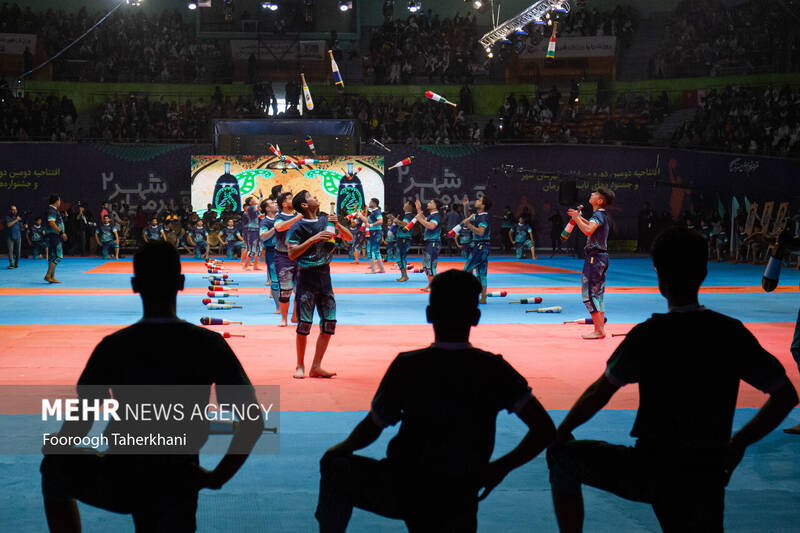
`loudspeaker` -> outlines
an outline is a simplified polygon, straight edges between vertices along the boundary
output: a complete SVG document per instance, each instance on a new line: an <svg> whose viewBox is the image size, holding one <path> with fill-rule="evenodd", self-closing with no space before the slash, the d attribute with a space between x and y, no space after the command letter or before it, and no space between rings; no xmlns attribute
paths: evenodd
<svg viewBox="0 0 800 533"><path fill-rule="evenodd" d="M562 205L572 205L576 203L577 199L577 195L576 180L571 180L569 181L561 181L559 187L559 203Z"/></svg>

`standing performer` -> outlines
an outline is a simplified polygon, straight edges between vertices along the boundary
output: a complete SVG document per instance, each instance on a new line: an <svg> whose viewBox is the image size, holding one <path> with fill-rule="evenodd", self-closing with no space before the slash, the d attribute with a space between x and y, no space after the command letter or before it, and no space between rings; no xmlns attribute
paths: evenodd
<svg viewBox="0 0 800 533"><path fill-rule="evenodd" d="M532 260L536 260L535 251L534 240L531 227L526 222L524 217L520 215L518 218L518 222L509 232L509 237L514 242L516 250L516 258L519 259L523 258L525 248L529 248L531 253Z"/></svg>
<svg viewBox="0 0 800 533"><path fill-rule="evenodd" d="M55 271L57 265L63 257L63 247L62 242L67 240L63 219L59 211L61 200L57 194L52 194L49 199L46 218L45 235L47 246L48 269L44 279L49 283L62 283L54 278Z"/></svg>
<svg viewBox="0 0 800 533"><path fill-rule="evenodd" d="M473 235L471 231L465 227L463 225L459 234L457 242L460 247L462 256L465 260L465 271L472 253L473 245ZM465 194L462 200L463 212L464 219L471 218L468 196Z"/></svg>
<svg viewBox="0 0 800 533"><path fill-rule="evenodd" d="M353 264L358 264L361 253L361 249L364 243L365 238L364 233L361 229L362 223L358 217L351 219L350 231L353 236L349 249L349 254L351 259L354 259Z"/></svg>
<svg viewBox="0 0 800 533"><path fill-rule="evenodd" d="M269 199L261 201L261 207L265 217L261 219L260 228L260 237L264 250L264 260L266 265L268 276L268 281L276 308L275 314L280 313L280 307L279 303L280 293L280 289L275 260L276 232L274 228L277 211L277 204L275 200Z"/></svg>
<svg viewBox="0 0 800 533"><path fill-rule="evenodd" d="M303 189L293 199L293 208L302 214L303 218L294 224L285 240L288 246L288 258L297 262L299 269L296 299L296 308L298 308L298 324L296 332L297 365L294 377L299 379L305 377L304 358L308 335L310 334L315 307L320 317L320 334L317 340L315 353L308 377L329 378L336 374L322 369L321 362L336 326L336 306L330 276L330 265L335 247L336 230L345 242L353 239L348 229L340 224L336 215L319 212L319 200Z"/></svg>
<svg viewBox="0 0 800 533"><path fill-rule="evenodd" d="M398 226L397 219L393 214L389 213L387 216L387 230L385 239L386 247L386 261L389 262L393 259L397 259L397 250L396 246Z"/></svg>
<svg viewBox="0 0 800 533"><path fill-rule="evenodd" d="M413 211L413 205L411 201L406 201L403 208L404 212L402 219L399 221L396 235L397 239L398 261L398 266L402 276L395 281L402 282L408 281L407 268L407 255L411 244L412 236L412 228L406 229L409 223L416 220Z"/></svg>
<svg viewBox="0 0 800 533"><path fill-rule="evenodd" d="M438 262L438 258L441 246L441 215L439 211L442 205L441 199L436 198L429 201L426 206L429 212L428 218L423 215L421 203L417 199L415 204L417 211L416 219L421 225L425 227L423 238L425 245L423 253L423 267L426 273L428 280L428 285L421 290L429 293L431 281L436 274L436 269Z"/></svg>
<svg viewBox="0 0 800 533"><path fill-rule="evenodd" d="M259 270L258 263L261 254L260 223L260 214L257 197L249 196L245 202L245 206L243 212L243 221L244 223L243 234L247 258L242 269L247 270L253 260L253 270Z"/></svg>
<svg viewBox="0 0 800 533"><path fill-rule="evenodd" d="M484 196L475 200L475 207L478 212L463 221L462 225L473 233L473 247L464 270L468 272L475 270L476 277L480 280L482 287L481 297L479 301L480 304L487 304L487 290L488 259L490 251L490 218L488 212L492 204L488 197Z"/></svg>
<svg viewBox="0 0 800 533"><path fill-rule="evenodd" d="M295 282L297 274L297 263L288 256L288 248L286 242L287 231L304 215L295 212L292 204L293 196L291 192L283 192L278 197L278 205L280 209L275 218L274 228L276 232L275 237L275 264L279 285L279 299L281 315L281 321L278 327L286 327L290 299L295 287ZM292 322L297 322L297 306L296 301L292 316Z"/></svg>
<svg viewBox="0 0 800 533"><path fill-rule="evenodd" d="M606 207L612 204L615 197L614 192L605 187L599 187L591 194L589 202L593 209L593 214L589 220L585 219L580 212L574 209L569 209L568 214L580 229L587 237L587 242L585 248L586 253L582 275L582 299L591 315L595 331L583 335L583 339L601 339L605 337L604 324L604 302L605 278L608 267L607 239L609 232L609 224Z"/></svg>
<svg viewBox="0 0 800 533"><path fill-rule="evenodd" d="M106 213L102 218L102 223L96 229L95 239L102 252L103 259L109 259L109 251L114 250L115 252L115 259L119 260L119 236L117 228L111 221L110 216Z"/></svg>
<svg viewBox="0 0 800 533"><path fill-rule="evenodd" d="M383 218L382 213L379 207L379 200L376 198L372 198L369 203L368 215L361 215L360 218L369 227L370 235L367 244L368 254L370 265L370 273L385 273L383 262L381 257L380 248L382 237ZM379 270L376 271L376 263Z"/></svg>

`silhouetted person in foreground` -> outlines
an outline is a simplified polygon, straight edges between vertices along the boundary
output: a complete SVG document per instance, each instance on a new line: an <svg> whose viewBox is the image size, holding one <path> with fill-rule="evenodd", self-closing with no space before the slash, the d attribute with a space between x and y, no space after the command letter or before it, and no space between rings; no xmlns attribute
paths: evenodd
<svg viewBox="0 0 800 533"><path fill-rule="evenodd" d="M44 504L50 530L54 532L80 531L81 524L76 500L115 512L132 514L137 532L194 532L198 491L203 488L218 489L239 470L258 439L264 425L260 409L252 421L246 419L230 430L234 435L227 453L212 472L199 466L198 452L208 437L208 423L203 420L189 421L190 409L185 406L186 421L160 424L157 429L185 431L189 434L188 445L177 449L177 454L123 455L122 447L115 447L112 433L139 434L151 427L130 420L110 421L104 433L110 442L108 453L102 455L87 447L80 455L62 455L77 449L46 447L41 467ZM131 405L134 392L120 385L164 385L171 390L180 385L197 385L193 399L207 403L211 384L215 384L219 403L253 404L257 400L248 378L234 353L219 334L178 319L176 315L176 295L185 286L178 253L172 245L162 241L145 245L134 257L133 291L141 294L144 312L141 321L104 338L95 348L78 381L79 398L115 398L123 405ZM58 434L64 436L85 436L93 425L89 422L65 422ZM142 398L148 402L149 393Z"/></svg>
<svg viewBox="0 0 800 533"><path fill-rule="evenodd" d="M684 227L672 227L660 235L653 244L652 256L659 280L659 291L668 301L669 313L655 315L633 328L612 355L602 376L581 395L558 429L556 442L547 452L556 515L561 532L581 531L584 515L581 484L593 486L631 500L651 503L664 531L722 532L725 486L748 447L772 431L799 401L780 361L763 349L741 322L698 305L697 292L706 275L707 243L700 234ZM621 386L639 383L640 404L631 434L638 439L634 448L605 442L572 440L571 432L601 410ZM731 436L740 379L770 395L767 402L750 422Z"/></svg>
<svg viewBox="0 0 800 533"><path fill-rule="evenodd" d="M388 517L404 520L410 531L476 531L478 502L487 496L510 471L530 461L553 440L554 425L523 377L500 356L474 348L468 343L470 328L477 325L481 315L477 307L482 285L471 273L452 270L433 277L427 316L434 329L435 341L430 347L399 354L387 371L373 400L370 412L356 427L346 440L329 449L321 460L321 485L316 515L323 533L345 531L354 506ZM515 413L531 428L520 444L507 454L490 463L494 443L496 415L502 408ZM352 454L377 440L384 427L401 422L399 433L389 444L386 459L378 460Z"/></svg>

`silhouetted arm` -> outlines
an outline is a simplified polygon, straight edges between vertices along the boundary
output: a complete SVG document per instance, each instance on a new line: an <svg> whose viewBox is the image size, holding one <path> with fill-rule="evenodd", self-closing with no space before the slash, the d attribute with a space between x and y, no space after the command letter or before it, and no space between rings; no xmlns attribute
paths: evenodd
<svg viewBox="0 0 800 533"><path fill-rule="evenodd" d="M592 418L596 413L604 407L620 387L610 382L605 374L596 381L586 389L586 390L573 406L563 421L558 427L556 437L556 443L563 443L570 439L573 430Z"/></svg>
<svg viewBox="0 0 800 533"><path fill-rule="evenodd" d="M528 426L529 430L521 442L511 451L496 460L489 463L481 485L485 489L479 496L479 500L485 499L492 490L513 470L525 464L534 458L553 442L556 434L556 429L552 420L542 405L535 397L531 397L516 415Z"/></svg>
<svg viewBox="0 0 800 533"><path fill-rule="evenodd" d="M798 395L792 383L787 379L781 387L769 394L769 399L749 422L732 436L729 442L726 459L726 470L729 477L741 460L747 447L763 438L778 426L798 403Z"/></svg>
<svg viewBox="0 0 800 533"><path fill-rule="evenodd" d="M372 413L368 413L345 440L327 450L325 455L340 455L349 454L353 452L364 448L376 441L382 432L383 428L376 423L372 417Z"/></svg>

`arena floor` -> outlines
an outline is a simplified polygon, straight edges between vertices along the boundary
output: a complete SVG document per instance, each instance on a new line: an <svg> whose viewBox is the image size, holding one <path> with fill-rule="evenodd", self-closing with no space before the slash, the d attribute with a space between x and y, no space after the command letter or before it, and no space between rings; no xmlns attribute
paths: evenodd
<svg viewBox="0 0 800 533"><path fill-rule="evenodd" d="M411 282L400 285L392 263L385 275L366 275L366 264L333 263L333 284L336 293L338 328L325 359L325 368L339 373L333 380L293 380L295 330L279 328L263 271L243 273L233 264L230 274L239 285L243 309L207 311L201 302L207 290L203 263L189 260L183 263L187 277L186 290L178 296L178 315L194 324L205 314L245 323L215 328L247 336L228 339L254 384L281 385L281 454L251 457L237 476L220 491L200 493L198 531L317 531L314 517L318 480L318 461L325 449L343 439L363 415L388 364L399 351L423 346L433 340L432 328L425 323L424 274L411 274ZM0 385L74 384L93 347L105 335L141 317L139 298L130 291L131 261L67 258L57 268L61 286L44 283L45 261L21 260L19 269L0 271L0 291L3 313L0 328ZM508 290L507 298L491 298L471 339L476 346L502 354L528 379L535 393L558 423L583 389L603 372L605 362L623 337L586 342L579 337L592 326L562 325L563 320L587 317L579 292L581 261L567 257L535 261L492 257L489 272L490 291ZM776 431L751 448L728 486L725 524L728 531L797 531L800 515L800 438ZM797 312L800 272L784 271L778 291L767 295L759 288L763 267L711 263L700 301L709 308L741 319L767 349L779 358L798 387L800 376L789 351ZM542 456L510 475L480 506L480 531L556 531L544 461ZM606 300L609 333L624 333L654 312L666 311L666 301L658 294L656 275L648 258L611 259ZM40 455L0 455L0 531L45 531L38 470ZM586 531L659 531L651 508L588 488L586 492ZM621 390L604 411L576 432L576 436L627 443L638 400L634 386ZM81 506L84 531L134 531L131 518ZM518 443L525 427L516 417L500 414L495 454L503 453ZM349 530L357 532L405 531L404 524L356 510ZM741 387L735 426L744 424L766 397L745 384ZM535 306L507 303L513 298L542 296L542 306L562 306L561 314L524 313ZM365 453L381 456L396 428L391 428ZM800 423L800 410L795 409L782 427ZM460 267L464 263L443 258L439 269ZM15 416L31 416L0 413L0 422ZM204 464L214 465L216 457L203 457Z"/></svg>

